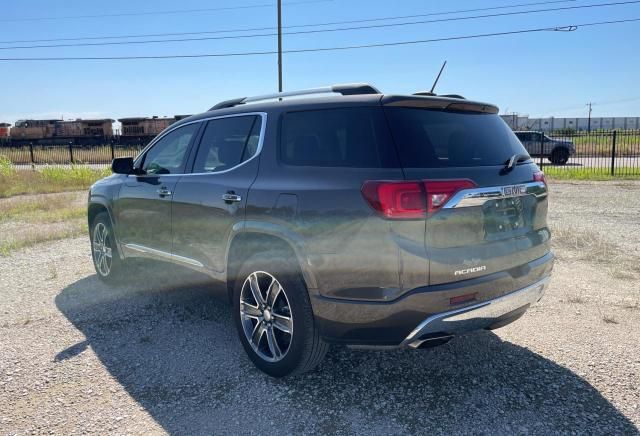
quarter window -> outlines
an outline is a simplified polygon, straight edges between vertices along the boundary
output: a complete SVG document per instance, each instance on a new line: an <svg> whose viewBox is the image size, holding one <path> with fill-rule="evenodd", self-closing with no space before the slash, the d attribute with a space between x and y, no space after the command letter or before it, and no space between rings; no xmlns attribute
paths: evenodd
<svg viewBox="0 0 640 436"><path fill-rule="evenodd" d="M259 116L240 116L216 119L209 121L201 140L194 164L193 173L209 172L213 173L228 170L253 157L257 152L260 136L261 123Z"/></svg>
<svg viewBox="0 0 640 436"><path fill-rule="evenodd" d="M366 107L355 108L338 108L286 113L283 118L280 151L281 160L288 165L303 166L334 167L379 168L397 166L397 157L391 141L384 116L380 108Z"/></svg>
<svg viewBox="0 0 640 436"><path fill-rule="evenodd" d="M197 122L176 129L164 136L149 149L145 156L142 168L147 174L177 174L182 173L189 145L199 126Z"/></svg>

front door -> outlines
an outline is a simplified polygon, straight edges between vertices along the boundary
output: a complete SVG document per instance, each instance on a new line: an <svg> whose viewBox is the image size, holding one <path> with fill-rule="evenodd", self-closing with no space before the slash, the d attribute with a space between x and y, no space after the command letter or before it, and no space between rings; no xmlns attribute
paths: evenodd
<svg viewBox="0 0 640 436"><path fill-rule="evenodd" d="M199 127L198 122L180 127L166 134L153 145L146 152L137 162L141 174L128 176L121 189L115 208L119 239L128 253L139 252L164 257L169 256L171 252L171 203L174 191L179 178L184 172L189 147L194 138Z"/></svg>

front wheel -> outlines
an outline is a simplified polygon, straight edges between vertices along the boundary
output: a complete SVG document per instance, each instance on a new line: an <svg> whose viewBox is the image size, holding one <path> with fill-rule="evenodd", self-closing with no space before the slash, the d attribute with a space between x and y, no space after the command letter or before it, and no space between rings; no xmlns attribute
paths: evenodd
<svg viewBox="0 0 640 436"><path fill-rule="evenodd" d="M293 262L283 253L268 253L252 256L241 268L234 287L234 316L239 336L245 350L252 362L262 371L273 377L282 377L302 373L312 369L320 363L328 349L328 345L319 335L315 323L307 289L297 268L292 268Z"/></svg>
<svg viewBox="0 0 640 436"><path fill-rule="evenodd" d="M123 267L123 263L118 254L115 238L109 216L104 212L97 215L93 221L90 230L92 257L97 276L104 282L112 284L116 282L120 277Z"/></svg>

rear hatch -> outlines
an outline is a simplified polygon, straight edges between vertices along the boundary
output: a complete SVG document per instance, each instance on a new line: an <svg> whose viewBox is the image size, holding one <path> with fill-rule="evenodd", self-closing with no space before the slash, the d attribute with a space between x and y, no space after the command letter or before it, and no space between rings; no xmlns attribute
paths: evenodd
<svg viewBox="0 0 640 436"><path fill-rule="evenodd" d="M546 222L547 204L547 187L541 172L529 158L525 149L511 130L497 114L497 107L460 100L413 97L385 97L382 101L406 180L420 180L426 193L427 207L424 242L429 261L429 285L437 285L501 273L504 279L514 280L527 274L527 263L544 256L549 250L549 233Z"/></svg>

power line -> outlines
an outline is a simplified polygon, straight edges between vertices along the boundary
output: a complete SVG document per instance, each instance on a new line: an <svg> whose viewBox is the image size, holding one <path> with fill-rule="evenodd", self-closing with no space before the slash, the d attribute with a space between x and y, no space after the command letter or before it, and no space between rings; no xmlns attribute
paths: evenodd
<svg viewBox="0 0 640 436"><path fill-rule="evenodd" d="M272 3L261 3L263 4L245 5L229 6L209 8L189 9L158 11L147 11L141 12L119 13L69 16L47 17L35 17L13 18L0 19L0 22L13 22L36 21L62 20L75 19L98 18L109 18L129 16L167 15L172 14L180 14L232 10L237 10L261 8L270 8L275 5ZM285 3L288 5L296 5L331 2L334 0L300 0L298 1L292 1Z"/></svg>
<svg viewBox="0 0 640 436"><path fill-rule="evenodd" d="M521 7L574 2L578 0L554 0L529 3L522 3L513 5L446 11L428 13L398 16L353 20L339 21L281 26L285 29L316 27L334 25L364 23L369 22L384 21L446 15L470 12L477 12L493 10L509 9ZM143 34L125 35L112 35L83 37L40 39L0 41L0 44L27 43L65 41L95 40L104 39L120 39L150 37L177 36L229 33L256 31L276 30L276 27L260 27L206 31Z"/></svg>
<svg viewBox="0 0 640 436"><path fill-rule="evenodd" d="M329 47L294 49L286 50L282 53L300 53L319 52L340 51L357 49L412 45L438 42L460 40L531 33L549 31L565 31L569 29L575 30L581 27L587 27L634 22L640 21L640 17L636 18L557 26L480 34L446 37L430 39L369 44ZM43 57L21 58L0 58L0 61L71 61L94 60L127 60L150 59L169 59L237 57L267 55L277 54L277 51L254 51L250 52L241 52L171 55L127 56L85 57Z"/></svg>
<svg viewBox="0 0 640 436"><path fill-rule="evenodd" d="M538 112L538 114L564 113L565 112L573 111L584 108L586 104L574 104L576 105L562 107L551 110L547 110L543 112ZM597 106L607 105L639 101L640 97L633 97L621 99L600 101L592 102L592 105ZM545 117L548 115L542 115L539 117Z"/></svg>
<svg viewBox="0 0 640 436"><path fill-rule="evenodd" d="M305 30L289 32L284 32L283 35L296 35L335 32L381 28L397 27L432 23L458 21L520 15L525 15L535 13L581 9L628 5L640 3L640 0L629 0L623 1L564 7L511 12L507 12L461 17L456 17L437 19L395 23L390 23L360 26L345 27L330 29L323 29ZM277 36L279 33L264 33L258 34L205 37L167 39L155 40L129 41L94 42L90 43L50 44L23 46L0 47L0 50L25 49L48 48L83 47L92 46L131 45L159 43L216 40L242 39L262 37Z"/></svg>

